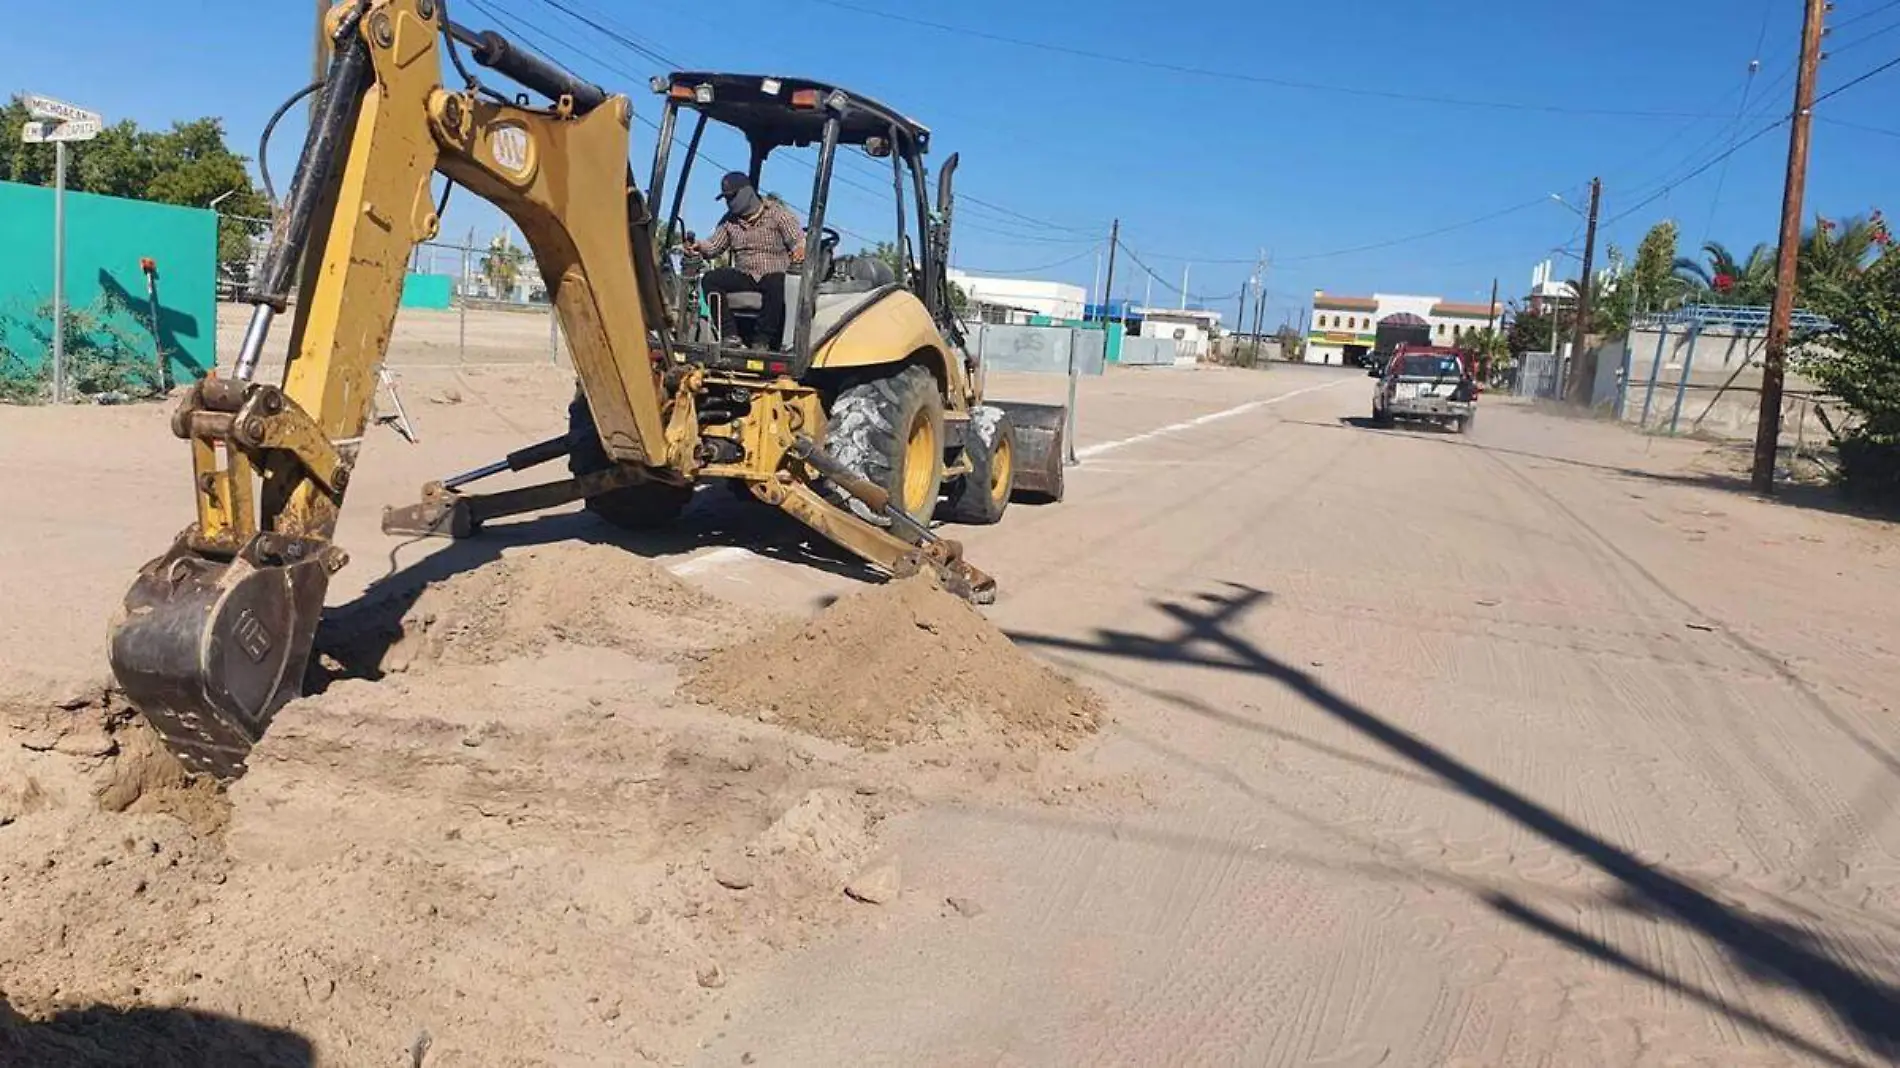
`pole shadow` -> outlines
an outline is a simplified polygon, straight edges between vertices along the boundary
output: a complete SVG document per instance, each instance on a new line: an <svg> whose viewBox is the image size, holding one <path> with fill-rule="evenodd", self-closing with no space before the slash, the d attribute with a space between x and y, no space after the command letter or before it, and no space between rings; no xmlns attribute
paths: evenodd
<svg viewBox="0 0 1900 1068"><path fill-rule="evenodd" d="M1321 680L1264 652L1232 628L1246 615L1271 600L1267 591L1226 582L1223 592L1199 594L1195 603L1156 601L1150 603L1179 625L1175 633L1163 639L1116 629L1097 629L1093 641L1030 633L1010 633L1013 640L1028 646L1241 673L1277 681L1317 709L1416 768L1583 861L1622 884L1619 905L1669 919L1719 946L1742 973L1761 983L1796 992L1840 1022L1868 1052L1889 1060L1900 1055L1900 988L1834 960L1811 933L1750 915L1721 901L1664 868L1645 863L1627 849L1595 835L1557 812L1328 688ZM1588 935L1498 900L1490 903L1500 915L1633 974L1686 992L1694 988L1629 958ZM1695 998L1743 1026L1828 1063L1853 1064L1711 991L1695 991ZM1262 725L1225 716L1220 721L1255 731Z"/></svg>

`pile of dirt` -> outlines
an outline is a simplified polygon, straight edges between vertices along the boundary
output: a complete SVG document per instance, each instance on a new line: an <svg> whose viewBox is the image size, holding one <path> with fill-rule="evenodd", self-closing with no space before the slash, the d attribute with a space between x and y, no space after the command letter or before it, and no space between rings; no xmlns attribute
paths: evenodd
<svg viewBox="0 0 1900 1068"><path fill-rule="evenodd" d="M426 670L434 666L488 664L530 655L559 643L663 657L716 644L745 631L752 624L748 613L697 591L649 561L607 545L564 545L516 551L475 569L437 581L377 587L362 600L327 617L318 637L318 650L331 670L368 675Z"/></svg>
<svg viewBox="0 0 1900 1068"><path fill-rule="evenodd" d="M971 605L945 592L927 575L890 583L838 601L806 623L789 626L711 655L687 680L687 691L733 712L855 745L870 748L989 735L1013 744L1044 743L1067 749L1100 725L1100 705L1093 694L1019 650Z"/></svg>

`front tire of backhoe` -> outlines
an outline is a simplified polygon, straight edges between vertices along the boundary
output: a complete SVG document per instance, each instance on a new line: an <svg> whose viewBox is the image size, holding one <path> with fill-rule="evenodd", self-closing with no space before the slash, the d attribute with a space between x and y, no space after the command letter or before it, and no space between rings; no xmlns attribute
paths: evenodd
<svg viewBox="0 0 1900 1068"><path fill-rule="evenodd" d="M840 392L833 403L826 432L826 448L844 467L887 491L894 505L920 524L928 524L938 504L943 480L944 400L936 379L925 367L911 365L879 377L861 380ZM854 498L851 509L869 522L886 523Z"/></svg>
<svg viewBox="0 0 1900 1068"><path fill-rule="evenodd" d="M585 503L586 510L609 524L631 531L649 531L669 526L678 519L692 499L693 487L659 482L643 482L588 498ZM578 477L606 470L613 466L604 449L584 395L578 389L568 411L569 441L568 468L571 475Z"/></svg>
<svg viewBox="0 0 1900 1068"><path fill-rule="evenodd" d="M973 525L995 524L1001 520L1013 494L1015 469L1015 429L1007 413L995 407L978 407L972 412L965 449L972 470L954 481L949 492L948 518L954 522Z"/></svg>

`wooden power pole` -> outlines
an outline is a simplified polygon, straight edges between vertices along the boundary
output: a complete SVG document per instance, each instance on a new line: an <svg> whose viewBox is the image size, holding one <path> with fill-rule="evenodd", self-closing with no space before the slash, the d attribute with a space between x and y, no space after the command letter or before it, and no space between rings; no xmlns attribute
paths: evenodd
<svg viewBox="0 0 1900 1068"><path fill-rule="evenodd" d="M1758 425L1751 476L1752 489L1759 494L1772 494L1778 449L1783 386L1793 307L1797 294L1799 240L1809 151L1810 122L1827 4L1826 0L1807 0L1793 110L1777 258L1777 281L1766 338Z"/></svg>
<svg viewBox="0 0 1900 1068"><path fill-rule="evenodd" d="M1578 286L1572 344L1570 372L1564 398L1587 404L1584 357L1589 320L1595 243L1599 212L1601 186L1599 178L1593 178L1587 220L1586 240Z"/></svg>
<svg viewBox="0 0 1900 1068"><path fill-rule="evenodd" d="M1116 253L1119 242L1119 218L1112 220L1106 275L1106 281L1102 295L1102 317L1105 323L1112 319L1111 310Z"/></svg>

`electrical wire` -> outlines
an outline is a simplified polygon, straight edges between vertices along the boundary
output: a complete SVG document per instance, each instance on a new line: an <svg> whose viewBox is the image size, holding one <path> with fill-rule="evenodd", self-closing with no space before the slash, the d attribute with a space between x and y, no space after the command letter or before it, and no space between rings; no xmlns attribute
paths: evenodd
<svg viewBox="0 0 1900 1068"><path fill-rule="evenodd" d="M633 38L611 23L599 21L562 0L537 0L542 4L569 17L606 37L610 41L639 55L678 69L690 66L686 62L668 55L657 47ZM1091 240L1099 236L1099 231L1064 226L1033 217L969 194L962 194L960 198L1018 220L1054 230L1088 234ZM887 189L870 186L834 171L834 180L888 206L892 197ZM638 81L640 77L545 31L541 31L544 37L554 39L565 47L613 72ZM847 165L856 164L860 173L879 179L886 177L881 169L858 156L841 156ZM493 9L479 5L491 17L500 18ZM516 32L529 32L519 23L515 23ZM809 163L801 158L795 161L809 167Z"/></svg>
<svg viewBox="0 0 1900 1068"><path fill-rule="evenodd" d="M1853 49L1900 28L1900 21L1896 21L1880 28L1869 32L1833 48L1828 49L1826 55L1830 59L1835 58Z"/></svg>
<svg viewBox="0 0 1900 1068"><path fill-rule="evenodd" d="M672 68L683 68L687 65L637 40L623 32L586 15L561 0L539 0L542 4L563 13L633 52Z"/></svg>
<svg viewBox="0 0 1900 1068"><path fill-rule="evenodd" d="M479 11L520 35L543 42L543 48L549 42L598 65L605 70L630 78L636 77L624 69L562 38L521 21L509 14L496 10L484 0L467 0ZM875 240L828 219L828 226L868 244L875 244ZM719 168L728 171L736 169L700 150L698 158ZM656 121L636 110L633 117L649 128L658 131L659 125ZM785 202L787 207L804 221L809 221L795 205ZM674 145L688 147L677 130L674 135ZM789 157L809 169L815 169L809 161L796 157ZM837 176L838 180L851 184L847 178Z"/></svg>
<svg viewBox="0 0 1900 1068"><path fill-rule="evenodd" d="M1900 6L1900 0L1886 0L1888 1L1868 10L1842 20L1832 27L1836 32L1880 13Z"/></svg>
<svg viewBox="0 0 1900 1068"><path fill-rule="evenodd" d="M1077 47L1027 39L867 7L844 0L810 0L812 2L866 16L1019 47L1154 70L1253 84L1381 99L1487 109L1552 114L1646 118L1708 118L1706 114L1672 111L1593 108L1439 96L1306 81L1198 67L1095 51Z"/></svg>
<svg viewBox="0 0 1900 1068"><path fill-rule="evenodd" d="M1815 116L1816 121L1859 131L1892 137L1900 138L1900 130L1887 129L1824 116Z"/></svg>
<svg viewBox="0 0 1900 1068"><path fill-rule="evenodd" d="M1759 71L1761 51L1765 43L1773 4L1772 0L1764 0L1763 11L1756 44L1751 55L1749 73L1744 85L1732 124L1735 128L1735 136L1739 135L1755 76ZM1702 233L1702 243L1706 244L1718 213L1732 157L1725 158L1719 172ZM1730 138L1730 145L1734 144L1734 137Z"/></svg>
<svg viewBox="0 0 1900 1068"><path fill-rule="evenodd" d="M1097 245L1062 259L1044 264L1006 268L972 267L956 267L958 271L996 275L1028 274L1049 270L1075 262L1100 251L1101 245Z"/></svg>
<svg viewBox="0 0 1900 1068"><path fill-rule="evenodd" d="M1426 239L1478 225L1547 203L1550 198L1546 195L1510 206L1469 220L1406 236L1347 248L1293 256L1276 256L1276 264L1304 262L1377 250Z"/></svg>

